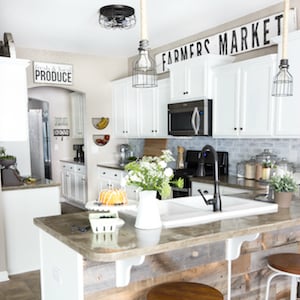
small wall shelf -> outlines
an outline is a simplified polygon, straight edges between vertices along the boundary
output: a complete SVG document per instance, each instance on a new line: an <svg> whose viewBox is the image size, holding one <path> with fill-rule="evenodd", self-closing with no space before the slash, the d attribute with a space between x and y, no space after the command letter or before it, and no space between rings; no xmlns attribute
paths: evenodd
<svg viewBox="0 0 300 300"><path fill-rule="evenodd" d="M92 118L92 123L94 127L95 128L99 130L103 130L104 129L108 126L109 122L109 118L107 117L102 117L98 118Z"/></svg>
<svg viewBox="0 0 300 300"><path fill-rule="evenodd" d="M110 135L93 135L93 140L95 144L99 146L103 146L107 144L108 143L110 139Z"/></svg>

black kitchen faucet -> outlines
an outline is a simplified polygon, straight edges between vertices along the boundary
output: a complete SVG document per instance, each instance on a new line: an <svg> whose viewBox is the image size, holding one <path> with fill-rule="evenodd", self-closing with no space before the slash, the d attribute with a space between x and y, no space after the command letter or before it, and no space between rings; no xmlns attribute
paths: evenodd
<svg viewBox="0 0 300 300"><path fill-rule="evenodd" d="M198 191L207 205L213 205L213 211L222 211L222 205L219 187L219 176L218 157L217 153L215 150L211 145L205 145L202 149L201 151L200 160L204 160L205 154L208 151L212 153L214 161L214 194L212 199L206 199L206 198L200 189L198 189Z"/></svg>

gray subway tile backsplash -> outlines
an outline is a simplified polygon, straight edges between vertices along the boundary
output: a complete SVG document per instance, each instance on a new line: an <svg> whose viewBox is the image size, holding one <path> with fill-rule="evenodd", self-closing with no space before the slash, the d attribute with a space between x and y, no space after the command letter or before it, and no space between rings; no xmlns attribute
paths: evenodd
<svg viewBox="0 0 300 300"><path fill-rule="evenodd" d="M168 147L172 152L176 160L177 157L177 146L182 146L187 150L201 150L204 145L209 144L213 146L218 151L225 151L229 152L229 174L236 175L236 165L239 161L246 160L260 153L265 149L269 149L280 158L285 157L289 161L295 164L295 166L300 166L300 139L215 139L211 137L189 137L185 138L168 138ZM141 156L143 152L144 139L130 139L129 142L136 156ZM175 167L175 163L171 166Z"/></svg>

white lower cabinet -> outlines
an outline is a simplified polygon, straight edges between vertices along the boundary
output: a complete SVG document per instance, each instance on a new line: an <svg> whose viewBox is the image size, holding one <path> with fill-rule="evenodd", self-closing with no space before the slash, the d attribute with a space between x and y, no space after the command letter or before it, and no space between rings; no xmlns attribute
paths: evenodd
<svg viewBox="0 0 300 300"><path fill-rule="evenodd" d="M271 137L273 133L274 119L274 99L271 95L272 81L275 74L276 60L277 55L273 54L222 66L215 68L214 72L213 121L213 137L250 137L254 138L261 137Z"/></svg>
<svg viewBox="0 0 300 300"><path fill-rule="evenodd" d="M117 169L99 166L98 167L99 180L98 189L98 194L101 190L106 189L121 188L122 181L126 175L126 171L121 170ZM127 198L131 200L138 200L138 197L137 188L133 186L126 186L126 190Z"/></svg>
<svg viewBox="0 0 300 300"><path fill-rule="evenodd" d="M61 163L61 192L63 197L67 200L76 202L81 204L85 204L87 200L86 181L86 170L85 166L72 163Z"/></svg>
<svg viewBox="0 0 300 300"><path fill-rule="evenodd" d="M192 196L197 196L201 194L197 191L200 189L201 190L203 194L212 195L214 194L214 184L205 183L197 182L192 182ZM243 193L249 193L250 191L246 189L234 188L220 185L220 194L223 195L231 195Z"/></svg>

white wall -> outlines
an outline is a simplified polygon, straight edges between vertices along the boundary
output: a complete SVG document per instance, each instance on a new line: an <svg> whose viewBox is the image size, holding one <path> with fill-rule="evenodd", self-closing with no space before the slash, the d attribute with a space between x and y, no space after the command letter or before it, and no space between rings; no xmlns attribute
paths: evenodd
<svg viewBox="0 0 300 300"><path fill-rule="evenodd" d="M127 67L128 59L125 57L119 58L101 57L59 52L17 48L17 58L25 58L32 61L73 64L73 86L55 86L60 88L63 87L71 91L80 91L86 95L86 109L85 140L86 161L88 176L88 199L94 199L97 195L97 163L117 161L118 153L118 145L127 141L112 138L107 145L101 147L94 145L92 136L99 133L93 126L91 122L92 117L106 116L111 118L112 114L111 89L111 81L115 79L127 76ZM32 66L27 69L28 73L28 88L41 86L33 83ZM103 133L106 134L112 134L112 127L111 123ZM57 144L60 150L58 152L62 152L67 155L62 149L61 144L57 140ZM30 90L30 95L33 96L34 90ZM60 108L58 106L56 113L58 113Z"/></svg>

